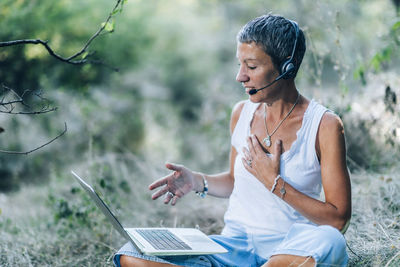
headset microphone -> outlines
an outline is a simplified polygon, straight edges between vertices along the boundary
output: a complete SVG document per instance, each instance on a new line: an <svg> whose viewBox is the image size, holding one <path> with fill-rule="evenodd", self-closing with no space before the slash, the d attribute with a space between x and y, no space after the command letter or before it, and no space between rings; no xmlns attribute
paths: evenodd
<svg viewBox="0 0 400 267"><path fill-rule="evenodd" d="M248 91L249 95L253 95L257 93L258 91L262 90L271 86L276 82L283 78L284 76L285 75L281 75L276 78L276 79L265 86L261 88L257 89L252 89Z"/></svg>

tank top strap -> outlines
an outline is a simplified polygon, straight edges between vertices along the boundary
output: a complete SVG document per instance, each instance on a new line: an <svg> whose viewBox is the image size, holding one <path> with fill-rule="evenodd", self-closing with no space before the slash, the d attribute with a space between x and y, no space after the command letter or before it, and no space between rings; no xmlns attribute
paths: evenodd
<svg viewBox="0 0 400 267"><path fill-rule="evenodd" d="M245 145L246 138L250 133L250 124L254 116L255 111L259 105L259 103L254 103L249 100L246 100L243 107L239 117L238 121L232 134L231 141L232 146L236 149L236 151L240 154L242 153L242 149Z"/></svg>
<svg viewBox="0 0 400 267"><path fill-rule="evenodd" d="M311 148L315 148L316 138L317 138L317 134L322 118L326 111L327 112L331 112L331 111L317 102L313 100L312 101L313 105L311 115L312 113L312 117L310 120L309 137L308 135L309 138L305 139L309 141L309 147Z"/></svg>
<svg viewBox="0 0 400 267"><path fill-rule="evenodd" d="M313 99L312 99L307 109L303 119L303 123L302 128L299 132L297 138L302 141L297 143L301 146L305 144L307 153L307 160L315 161L315 166L319 165L319 163L315 147L317 135L320 123L325 112L329 111L328 109L317 102ZM294 149L294 153L298 149Z"/></svg>
<svg viewBox="0 0 400 267"><path fill-rule="evenodd" d="M289 160L298 153L302 150L306 152L308 160L313 160L317 159L317 155L315 150L315 146L317 134L319 127L320 122L324 113L329 110L312 99L309 104L304 115L302 125L297 134L297 138L290 149L288 154L284 153L283 156L285 160ZM319 164L318 159L315 164Z"/></svg>

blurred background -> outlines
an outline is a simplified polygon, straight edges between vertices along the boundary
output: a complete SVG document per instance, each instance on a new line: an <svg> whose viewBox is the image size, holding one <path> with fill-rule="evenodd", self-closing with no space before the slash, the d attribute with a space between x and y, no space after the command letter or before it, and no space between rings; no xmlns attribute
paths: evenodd
<svg viewBox="0 0 400 267"><path fill-rule="evenodd" d="M350 266L399 266L400 258L400 169L398 165L400 154L400 110L398 97L400 92L400 0L364 0L360 1L330 0L271 1L187 0L124 0L123 10L113 16L109 33L101 35L89 46L94 58L100 59L108 65L73 65L64 63L50 56L42 46L22 45L0 48L0 85L12 88L21 94L26 90L42 91L48 102L57 111L38 115L14 115L0 112L0 150L28 151L46 142L64 130L64 121L68 127L67 133L49 145L27 155L0 154L0 266L110 266L113 254L124 242L77 184L69 170L74 170L93 184L125 226L139 226L198 227L209 234L218 233L223 226L223 214L228 201L221 199L199 199L193 194L187 196L174 207L165 206L159 201L152 201L147 186L154 180L169 173L163 168L166 161L182 163L194 170L211 173L227 170L230 145L229 124L231 110L235 103L247 98L240 84L235 81L237 66L235 37L241 26L254 17L271 12L297 21L306 34L307 51L296 81L298 88L303 95L315 99L340 115L345 125L349 167L352 174L353 198L353 219L346 236L349 246ZM66 1L2 0L0 4L0 42L22 39L46 39L58 54L66 57L79 51L105 20L117 1L108 0Z"/></svg>

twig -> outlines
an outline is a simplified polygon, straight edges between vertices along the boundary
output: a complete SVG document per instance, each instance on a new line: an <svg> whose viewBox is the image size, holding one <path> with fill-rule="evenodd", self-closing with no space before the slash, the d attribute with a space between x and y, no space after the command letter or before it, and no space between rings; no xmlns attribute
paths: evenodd
<svg viewBox="0 0 400 267"><path fill-rule="evenodd" d="M350 161L351 164L355 166L353 167L355 167L360 170L364 170L364 168L362 167L354 160L348 155L346 155L347 160Z"/></svg>
<svg viewBox="0 0 400 267"><path fill-rule="evenodd" d="M377 224L380 228L383 233L384 233L387 238L388 239L394 244L395 242L393 240L387 233L383 227L378 221ZM396 245L392 245L395 247L399 249L400 248Z"/></svg>
<svg viewBox="0 0 400 267"><path fill-rule="evenodd" d="M69 57L63 57L56 53L48 44L49 41L44 41L40 39L26 39L0 42L0 47L5 47L24 44L38 44L44 46L50 55L61 61L66 63L75 65L79 65L87 63L100 64L104 65L118 71L118 69L109 66L103 62L99 60L88 60L87 57L79 60L74 60L79 56L85 53L94 39L96 39L104 30L106 26L114 15L121 4L123 0L117 0L116 4L108 16L106 20L92 37L91 36L82 49Z"/></svg>
<svg viewBox="0 0 400 267"><path fill-rule="evenodd" d="M40 149L48 145L53 142L57 139L63 135L67 132L67 125L65 121L65 127L63 132L62 132L58 135L49 141L31 150L25 152L15 151L0 150L0 153L12 154L21 155L28 155L28 154Z"/></svg>
<svg viewBox="0 0 400 267"><path fill-rule="evenodd" d="M106 20L95 34L91 37L83 48L78 52L74 55L69 58L70 59L72 59L84 53L89 46L92 41L100 35L100 34L105 28L107 24L115 13L115 12L121 3L122 0L117 0L117 2L113 9L110 13Z"/></svg>
<svg viewBox="0 0 400 267"><path fill-rule="evenodd" d="M13 112L14 108L14 106L12 109L8 111L4 111L0 110L0 113L3 113L17 115L33 115L42 114L55 111L57 110L57 107L56 107L49 109L44 109L37 111L30 111L22 112L24 111L17 112Z"/></svg>
<svg viewBox="0 0 400 267"><path fill-rule="evenodd" d="M360 260L362 259L361 256L360 256L352 250L352 249L348 243L346 239L346 245L349 250L356 256L357 256L359 261Z"/></svg>
<svg viewBox="0 0 400 267"><path fill-rule="evenodd" d="M2 110L0 109L0 113L12 114L15 115L15 114L32 115L42 114L50 112L57 110L57 107L51 108L49 108L49 104L47 103L46 104L42 106L40 110L32 111L22 111L14 112L15 106L15 104L20 104L28 108L32 108L26 103L25 104L24 98L27 93L34 92L31 90L26 90L22 93L21 97L15 90L3 84L2 88L10 92L14 95L16 99L12 100L7 100L5 103L5 97L7 96L3 96L0 102L0 108L2 108L6 109L7 110ZM44 101L48 102L48 100L42 96L42 92L40 90L38 93L34 93L34 95L44 102L46 102Z"/></svg>
<svg viewBox="0 0 400 267"><path fill-rule="evenodd" d="M0 47L4 47L17 45L24 44L39 44L45 47L49 54L59 60L70 64L74 64L77 65L86 63L87 61L86 59L76 60L71 60L84 52L81 52L81 51L72 56L68 58L65 58L59 55L53 51L53 50L48 44L49 41L44 41L40 39L24 39L22 40L17 40L2 42L0 42Z"/></svg>
<svg viewBox="0 0 400 267"><path fill-rule="evenodd" d="M386 263L385 267L389 267L389 264L394 260L395 260L396 257L399 257L400 259L400 251L395 255Z"/></svg>
<svg viewBox="0 0 400 267"><path fill-rule="evenodd" d="M94 244L100 245L110 250L110 251L114 251L117 250L113 247L101 241L97 240L96 241L92 241L93 245Z"/></svg>

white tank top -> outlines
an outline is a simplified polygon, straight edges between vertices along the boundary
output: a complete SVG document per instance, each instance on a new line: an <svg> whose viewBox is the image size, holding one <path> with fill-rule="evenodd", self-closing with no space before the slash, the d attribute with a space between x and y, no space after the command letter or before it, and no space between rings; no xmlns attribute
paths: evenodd
<svg viewBox="0 0 400 267"><path fill-rule="evenodd" d="M234 235L239 232L245 232L251 234L279 234L286 233L294 222L313 224L279 197L273 194L255 177L245 169L241 160L243 156L242 148L247 146L246 139L250 134L250 125L259 103L253 103L247 100L244 105L237 123L231 138L231 143L238 153L235 160L234 167L234 174L235 180L233 190L229 200L229 205L224 217L225 225L222 233L226 235ZM313 198L319 199L321 191L321 169L315 149L316 136L321 119L327 109L313 100L311 100L304 115L301 128L297 131L297 138L293 143L290 150L286 151L281 155L280 164L280 175L284 180L296 189Z"/></svg>

